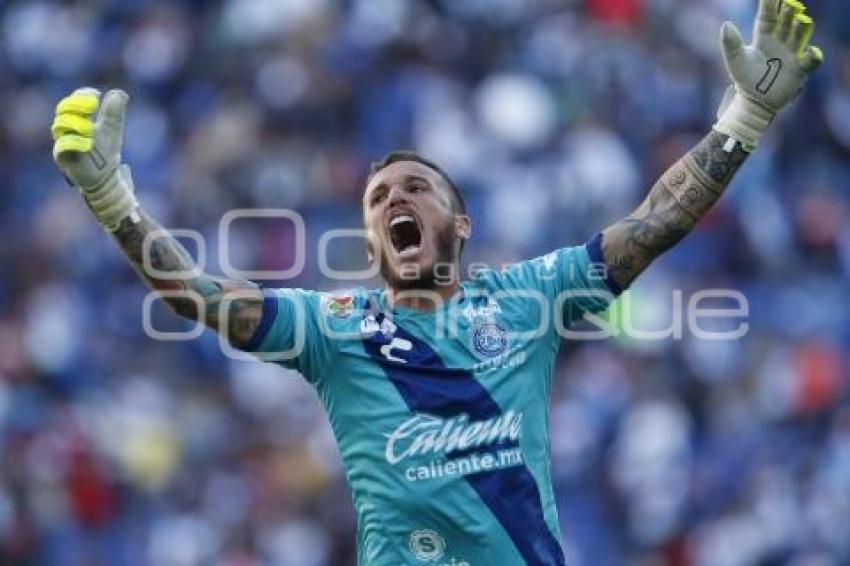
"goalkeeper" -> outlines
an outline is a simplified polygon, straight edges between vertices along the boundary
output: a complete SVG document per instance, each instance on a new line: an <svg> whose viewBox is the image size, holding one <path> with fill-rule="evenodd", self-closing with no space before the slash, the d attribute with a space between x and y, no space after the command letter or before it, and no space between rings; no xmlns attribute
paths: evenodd
<svg viewBox="0 0 850 566"><path fill-rule="evenodd" d="M808 76L824 59L819 49L809 44L814 22L796 0L760 0L751 46L746 45L734 24L723 24L720 44L731 84L709 135L661 176L639 208L580 246L563 248L502 271L485 270L469 282L459 280L460 253L472 230L461 194L440 167L412 153L394 153L373 167L362 199L369 259L379 263L386 288L330 294L290 289L263 290L253 283L193 273L193 261L177 241L155 223L137 202L129 168L122 164L121 151L127 95L121 91L78 90L59 103L53 127L54 160L145 281L182 316L201 320L236 347L259 354L294 351L282 364L300 371L319 393L339 445L358 518L358 552L360 564L512 564L550 565L564 563L550 474L548 404L553 363L560 341L552 320L568 325L587 312L600 311L656 258L688 234L722 194L776 115L794 100ZM456 332L445 333L439 324L457 320ZM454 267L447 279L443 267Z"/></svg>

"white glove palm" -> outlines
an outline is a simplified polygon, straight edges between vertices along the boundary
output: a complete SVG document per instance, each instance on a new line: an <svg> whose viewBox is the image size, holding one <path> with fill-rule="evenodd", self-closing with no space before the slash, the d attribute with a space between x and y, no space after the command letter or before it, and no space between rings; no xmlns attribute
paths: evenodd
<svg viewBox="0 0 850 566"><path fill-rule="evenodd" d="M107 229L114 231L125 217L135 215L138 204L133 194L133 186L128 167L121 165L124 123L128 96L122 90L111 90L103 98L101 103L99 91L91 88L82 88L60 101L56 108L56 115L51 129L54 141L53 158L67 179L80 190L93 212Z"/></svg>
<svg viewBox="0 0 850 566"><path fill-rule="evenodd" d="M748 150L755 149L762 134L777 113L793 101L801 89L807 77L823 61L823 54L817 47L809 45L814 28L814 21L804 13L806 6L795 0L760 0L753 34L754 44L745 46L739 30L731 22L725 22L721 30L721 46L728 73L734 84L734 96L727 96L718 114L719 120L714 129L738 141Z"/></svg>

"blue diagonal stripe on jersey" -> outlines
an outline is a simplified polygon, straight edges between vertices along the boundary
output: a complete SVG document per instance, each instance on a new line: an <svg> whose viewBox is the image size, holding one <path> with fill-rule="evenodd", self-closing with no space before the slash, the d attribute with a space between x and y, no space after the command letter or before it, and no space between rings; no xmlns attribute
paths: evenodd
<svg viewBox="0 0 850 566"><path fill-rule="evenodd" d="M243 347L245 351L252 352L256 351L260 346L268 334L278 314L278 299L272 290L263 289L263 299L261 320L253 335Z"/></svg>
<svg viewBox="0 0 850 566"><path fill-rule="evenodd" d="M447 367L431 346L398 326L393 337L408 340L414 347L402 354L407 363L393 362L381 354L380 349L391 341L379 333L363 340L364 348L373 360L381 366L411 411L426 413L448 418L464 413L472 420L485 420L501 415L502 411L490 394L469 371ZM565 564L561 548L545 521L538 486L525 464L466 476L467 481L501 524L528 565L533 566L552 566ZM381 313L376 316L379 323L385 315Z"/></svg>

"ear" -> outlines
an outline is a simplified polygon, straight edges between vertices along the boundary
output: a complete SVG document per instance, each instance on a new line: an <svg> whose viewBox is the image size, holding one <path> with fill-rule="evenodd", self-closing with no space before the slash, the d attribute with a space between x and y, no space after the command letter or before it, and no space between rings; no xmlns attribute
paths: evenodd
<svg viewBox="0 0 850 566"><path fill-rule="evenodd" d="M463 240L469 240L472 234L472 225L471 220L468 215L455 215L455 236Z"/></svg>

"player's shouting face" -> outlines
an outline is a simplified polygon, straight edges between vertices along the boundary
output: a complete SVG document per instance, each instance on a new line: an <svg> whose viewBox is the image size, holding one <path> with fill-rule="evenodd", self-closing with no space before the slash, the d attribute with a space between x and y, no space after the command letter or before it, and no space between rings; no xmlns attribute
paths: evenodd
<svg viewBox="0 0 850 566"><path fill-rule="evenodd" d="M432 289L450 272L456 274L462 241L470 236L470 224L459 195L442 174L427 165L416 161L400 160L386 165L373 174L364 193L364 221L368 236L368 250L370 261L380 260L380 272L390 287L397 290Z"/></svg>

